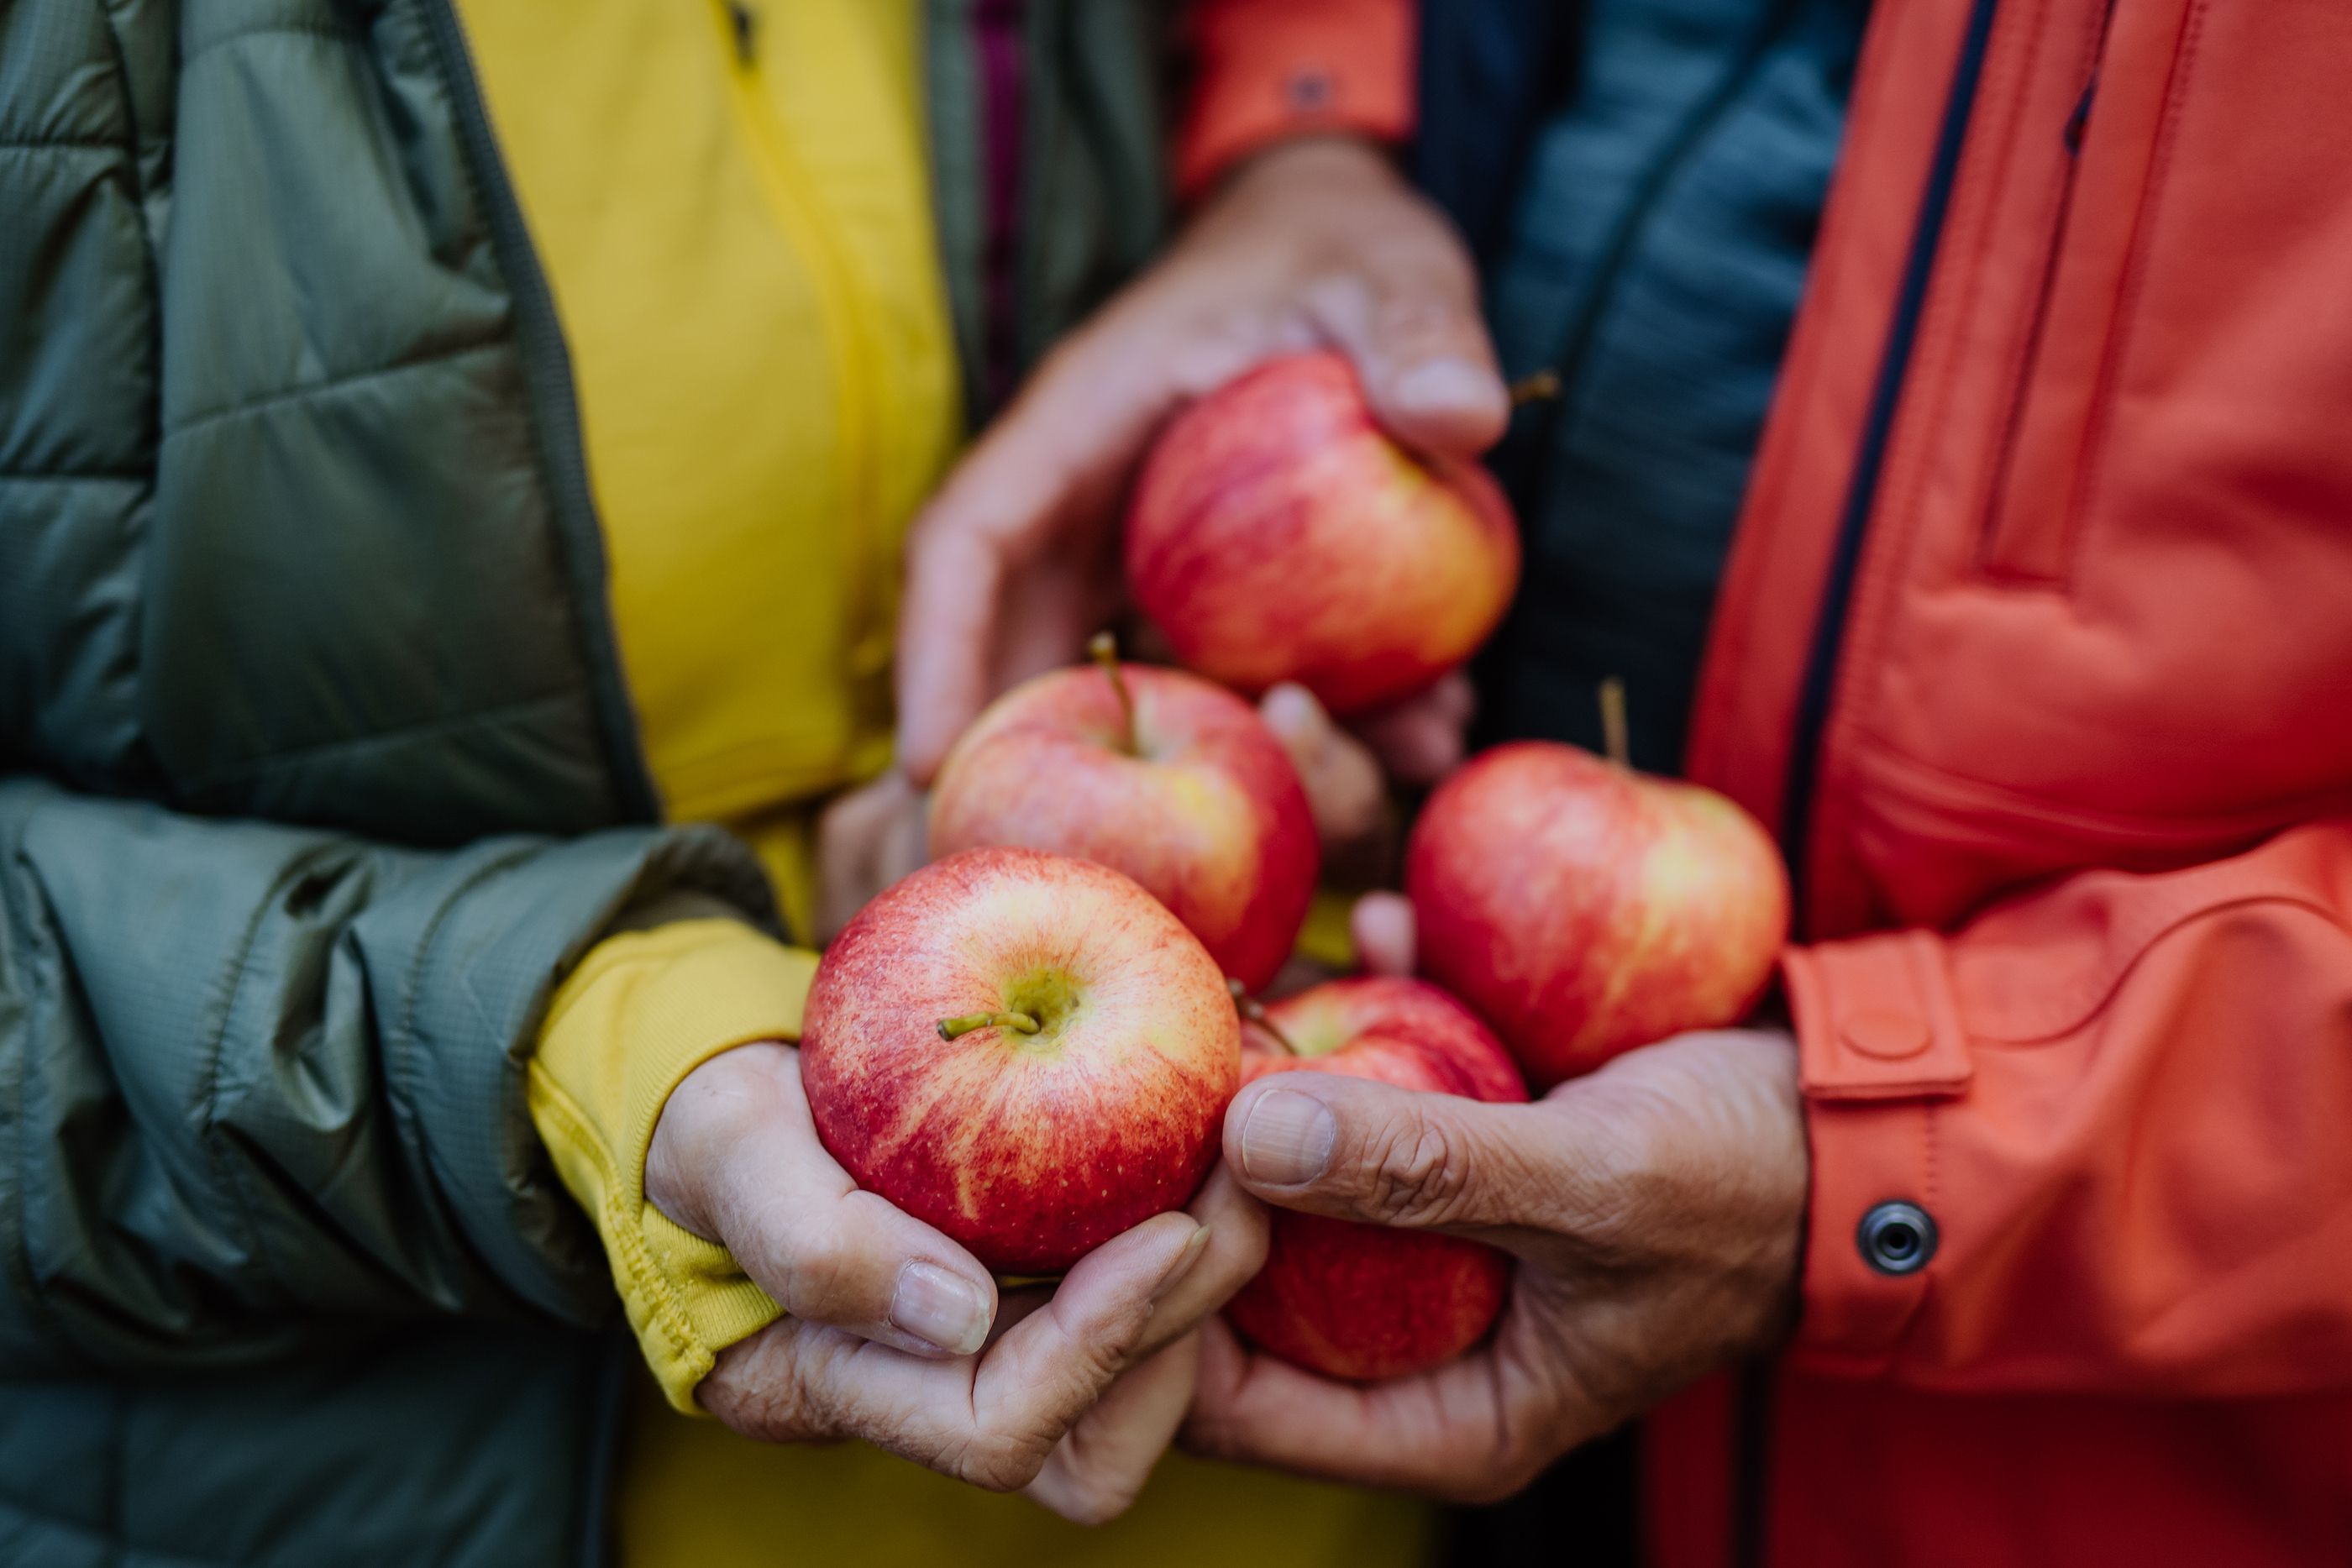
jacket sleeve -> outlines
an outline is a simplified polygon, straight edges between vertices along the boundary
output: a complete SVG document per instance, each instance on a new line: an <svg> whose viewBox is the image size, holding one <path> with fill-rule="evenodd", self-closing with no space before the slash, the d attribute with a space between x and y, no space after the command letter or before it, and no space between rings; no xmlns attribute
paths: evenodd
<svg viewBox="0 0 2352 1568"><path fill-rule="evenodd" d="M1784 967L1801 1044L1815 1171L1799 1356L1811 1369L1963 1391L2058 1390L2240 1398L2352 1383L2352 822L2293 830L2234 858L2163 873L2084 873L2000 906L1948 937L1906 931L1795 950ZM1934 1226L1932 1246L1916 1246L1916 1226L1869 1229L1889 1202L1914 1203Z"/></svg>
<svg viewBox="0 0 2352 1568"><path fill-rule="evenodd" d="M1195 0L1185 11L1186 37L1192 77L1177 148L1177 183L1182 196L1196 197L1234 164L1274 142L1300 135L1357 134L1393 143L1409 137L1414 121L1414 46L1419 0Z"/></svg>
<svg viewBox="0 0 2352 1568"><path fill-rule="evenodd" d="M555 993L530 1071L530 1107L565 1186L597 1227L628 1322L663 1396L680 1412L699 1413L694 1393L721 1350L773 1322L780 1309L724 1249L674 1224L645 1197L645 1170L656 1125L672 1092L694 1069L721 1051L755 1040L798 1040L806 991L818 964L814 953L790 948L731 918L669 920L649 929L619 932L602 941Z"/></svg>
<svg viewBox="0 0 2352 1568"><path fill-rule="evenodd" d="M494 839L455 852L408 852L273 824L193 820L142 804L78 796L37 779L0 778L0 1375L106 1367L219 1365L267 1356L370 1322L439 1314L601 1318L614 1300L595 1234L560 1185L529 1114L525 1070L551 988L619 913L676 889L695 889L763 914L765 884L743 849L717 831L615 831L564 841Z"/></svg>

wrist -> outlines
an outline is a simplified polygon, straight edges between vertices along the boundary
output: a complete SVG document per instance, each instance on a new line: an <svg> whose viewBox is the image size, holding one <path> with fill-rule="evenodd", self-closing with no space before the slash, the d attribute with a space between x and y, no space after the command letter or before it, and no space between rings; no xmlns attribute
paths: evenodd
<svg viewBox="0 0 2352 1568"><path fill-rule="evenodd" d="M1241 158L1226 170L1213 194L1270 183L1297 182L1323 188L1328 181L1370 182L1391 186L1402 178L1390 147L1370 136L1332 131L1297 136L1272 142Z"/></svg>

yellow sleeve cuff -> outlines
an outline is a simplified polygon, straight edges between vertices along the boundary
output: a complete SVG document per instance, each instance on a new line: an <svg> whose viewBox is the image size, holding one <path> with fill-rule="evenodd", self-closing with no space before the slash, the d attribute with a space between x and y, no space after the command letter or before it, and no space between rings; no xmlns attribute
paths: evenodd
<svg viewBox="0 0 2352 1568"><path fill-rule="evenodd" d="M667 1399L679 1411L699 1413L693 1395L719 1352L780 1316L775 1302L743 1273L726 1249L676 1226L644 1198L644 1168L654 1129L668 1095L692 1070L720 1051L758 1040L797 1040L815 956L782 946L734 919L697 919L609 936L595 947L556 993L529 1072L529 1107L563 1183L597 1225L631 1326Z"/></svg>

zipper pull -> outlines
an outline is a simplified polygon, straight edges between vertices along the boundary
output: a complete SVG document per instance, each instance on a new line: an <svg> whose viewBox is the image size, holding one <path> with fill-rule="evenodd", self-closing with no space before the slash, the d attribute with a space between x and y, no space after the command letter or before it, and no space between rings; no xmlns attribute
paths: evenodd
<svg viewBox="0 0 2352 1568"><path fill-rule="evenodd" d="M738 66L748 68L754 63L756 49L756 36L759 17L745 0L725 0Z"/></svg>
<svg viewBox="0 0 2352 1568"><path fill-rule="evenodd" d="M2067 120L2063 133L2064 143L2070 154L2079 154L2099 80L2099 70L2095 68L2084 89L2076 105Z"/></svg>

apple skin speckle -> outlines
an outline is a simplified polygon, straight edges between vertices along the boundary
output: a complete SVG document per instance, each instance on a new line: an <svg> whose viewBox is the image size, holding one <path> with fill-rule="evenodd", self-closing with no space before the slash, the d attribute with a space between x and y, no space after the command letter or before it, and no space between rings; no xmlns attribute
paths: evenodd
<svg viewBox="0 0 2352 1568"><path fill-rule="evenodd" d="M968 1247L984 1265L1006 1274L1055 1274L1119 1232L1191 1199L1217 1155L1223 1111L1240 1084L1239 1023L1223 975L1197 938L1130 879L1093 862L1024 849L978 849L947 858L906 878L867 904L825 954L810 993L803 1023L802 1071L821 1140L856 1181ZM942 1040L940 1019L1034 1008L1037 1035L990 1025Z"/></svg>

